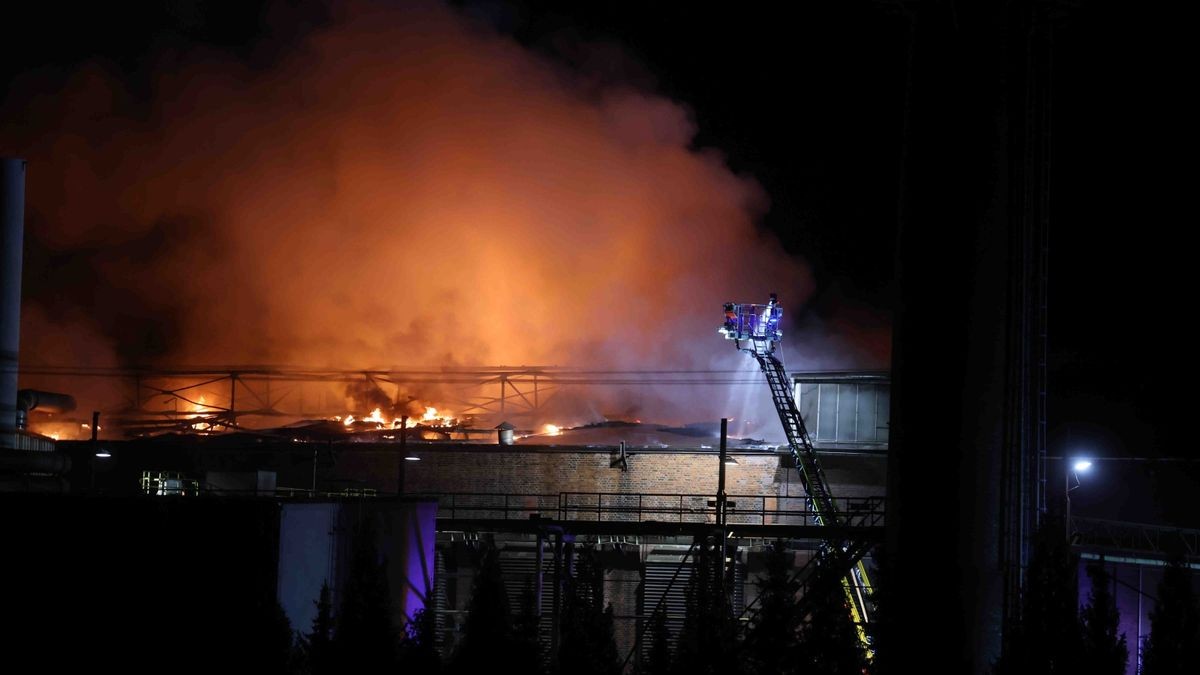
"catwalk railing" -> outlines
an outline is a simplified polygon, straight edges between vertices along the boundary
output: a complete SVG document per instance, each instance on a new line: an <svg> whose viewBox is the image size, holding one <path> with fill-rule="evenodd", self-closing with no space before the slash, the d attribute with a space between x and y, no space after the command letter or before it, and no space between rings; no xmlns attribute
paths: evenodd
<svg viewBox="0 0 1200 675"><path fill-rule="evenodd" d="M456 520L527 520L533 517L550 518L561 521L689 523L717 523L714 495L638 493L563 492L556 494L437 493L412 495L438 499L439 519ZM728 495L727 521L729 525L772 525L815 526L819 524L817 512L810 507L807 498L752 495ZM880 497L839 498L839 511L845 514L845 525L851 527L876 527L884 524L884 499Z"/></svg>
<svg viewBox="0 0 1200 675"><path fill-rule="evenodd" d="M1175 553L1181 553L1189 558L1200 558L1200 530L1157 525L1074 517L1070 520L1074 546L1119 552L1160 556L1169 556Z"/></svg>

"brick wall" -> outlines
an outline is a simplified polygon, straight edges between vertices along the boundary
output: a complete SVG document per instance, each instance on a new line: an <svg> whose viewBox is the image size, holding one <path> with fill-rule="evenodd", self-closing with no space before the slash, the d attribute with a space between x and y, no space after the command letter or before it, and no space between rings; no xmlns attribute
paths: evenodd
<svg viewBox="0 0 1200 675"><path fill-rule="evenodd" d="M370 446L339 450L330 465L321 467L319 481L329 487L360 485L384 492L396 492L401 469L407 493L438 493L463 492L554 495L563 492L657 493L674 494L715 494L718 480L718 456L715 450L689 450L629 449L627 472L610 465L619 456L614 449L579 447L520 447L491 445L410 444L411 451L421 460L401 463L402 454L396 446ZM738 463L726 467L726 490L729 495L804 496L796 469L783 468L782 456L771 452L732 454ZM884 489L885 461L882 457L828 456L821 460L836 497L882 496ZM294 479L302 485L310 482L311 464Z"/></svg>

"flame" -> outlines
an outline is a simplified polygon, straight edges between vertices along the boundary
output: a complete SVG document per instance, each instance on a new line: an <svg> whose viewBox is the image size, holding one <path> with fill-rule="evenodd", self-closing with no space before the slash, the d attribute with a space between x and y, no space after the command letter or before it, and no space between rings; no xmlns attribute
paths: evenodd
<svg viewBox="0 0 1200 675"><path fill-rule="evenodd" d="M562 432L559 426L552 424L544 424L544 434L552 436L559 436Z"/></svg>
<svg viewBox="0 0 1200 675"><path fill-rule="evenodd" d="M388 418L383 415L382 409L377 407L370 414L357 417L349 413L344 417L336 416L331 419L341 421L345 427L351 427L357 422L373 423L377 429L391 428L396 429L406 424L403 417ZM450 414L440 412L435 406L425 406L425 412L419 417L411 417L407 419L406 428L413 428L419 425L428 426L448 427L453 426L456 421Z"/></svg>
<svg viewBox="0 0 1200 675"><path fill-rule="evenodd" d="M201 417L201 413L207 412L206 408L211 407L206 405L205 401L205 397L202 393L199 397L197 402L192 404L193 414L187 416L188 419L193 419ZM189 425L193 431L204 432L212 430L213 426L210 422L200 421Z"/></svg>

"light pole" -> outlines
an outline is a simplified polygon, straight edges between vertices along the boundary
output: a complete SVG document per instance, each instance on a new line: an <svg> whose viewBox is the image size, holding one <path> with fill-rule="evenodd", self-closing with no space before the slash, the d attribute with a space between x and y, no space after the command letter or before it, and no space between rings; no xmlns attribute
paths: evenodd
<svg viewBox="0 0 1200 675"><path fill-rule="evenodd" d="M1065 532L1067 541L1069 546L1071 539L1070 510L1070 497L1069 493L1080 486L1078 473L1087 471L1091 467L1092 461L1085 459L1072 459L1064 456L1064 488L1065 510ZM1070 486L1070 475L1075 474L1075 487Z"/></svg>

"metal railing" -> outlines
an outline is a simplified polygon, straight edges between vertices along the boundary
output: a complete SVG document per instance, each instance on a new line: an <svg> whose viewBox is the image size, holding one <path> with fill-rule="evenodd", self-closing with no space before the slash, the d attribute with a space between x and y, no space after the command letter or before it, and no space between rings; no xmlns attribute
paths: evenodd
<svg viewBox="0 0 1200 675"><path fill-rule="evenodd" d="M623 522L716 523L715 496L703 494L569 492L555 494L437 493L415 495L437 499L441 519L526 520L534 515L564 521ZM751 495L728 495L727 522L731 525L787 525L818 526L817 514L805 497L790 497ZM884 521L884 499L879 497L837 499L839 511L845 515L846 525L857 527L881 526Z"/></svg>
<svg viewBox="0 0 1200 675"><path fill-rule="evenodd" d="M1161 556L1180 553L1190 558L1200 558L1200 530L1149 524L1074 517L1070 521L1075 545L1079 546Z"/></svg>

